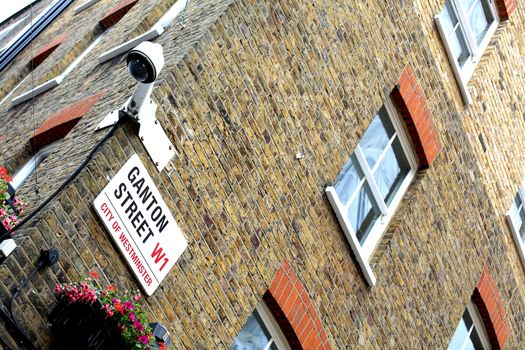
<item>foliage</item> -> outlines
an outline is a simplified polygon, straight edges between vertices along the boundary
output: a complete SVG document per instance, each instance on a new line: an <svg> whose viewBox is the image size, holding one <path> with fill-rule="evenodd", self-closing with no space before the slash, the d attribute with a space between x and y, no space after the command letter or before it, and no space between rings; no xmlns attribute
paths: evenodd
<svg viewBox="0 0 525 350"><path fill-rule="evenodd" d="M132 350L139 350L154 349L152 331L147 321L147 316L141 309L139 304L137 303L141 296L138 292L132 293L125 291L122 292L112 285L102 288L98 282L98 274L95 272L90 272L92 278L88 278L80 282L65 283L61 284L57 283L55 287L55 294L70 303L81 303L92 304L98 301L101 306L101 310L105 312L106 316L114 320L125 342L129 345Z"/></svg>
<svg viewBox="0 0 525 350"><path fill-rule="evenodd" d="M7 168L0 166L0 222L8 231L14 227L18 224L18 215L21 214L28 205L19 198L20 197L15 196L12 202L12 206L8 204L7 200L9 196L8 195L8 183L13 179L8 175ZM13 207L18 210L18 214L13 210Z"/></svg>

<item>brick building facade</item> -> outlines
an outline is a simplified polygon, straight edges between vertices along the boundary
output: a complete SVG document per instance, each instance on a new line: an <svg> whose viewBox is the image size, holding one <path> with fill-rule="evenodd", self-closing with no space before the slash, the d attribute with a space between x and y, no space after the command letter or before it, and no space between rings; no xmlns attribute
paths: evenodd
<svg viewBox="0 0 525 350"><path fill-rule="evenodd" d="M466 80L449 59L451 50L442 37L443 24L436 24L446 9L445 1L430 0L314 1L190 0L166 29L150 39L164 47L165 63L151 95L158 107L156 116L177 151L170 164L159 173L138 137L136 124L126 123L118 128L65 188L12 235L19 246L0 265L0 298L5 304L34 266L41 248L56 247L61 255L59 263L36 274L17 299L13 313L37 348L48 348L53 335L48 317L58 301L52 292L56 282L74 281L96 270L101 280L130 290L141 287L92 207L93 200L133 154L139 155L189 245L154 294L141 300L151 322L160 322L170 331L172 349L229 349L258 304L264 300L292 349L439 349L448 347L470 300L477 309L492 348L524 348L525 270L507 216L525 173L525 110L520 101L525 100L524 12L516 0L478 1L493 18L493 31L479 54L472 54L474 68ZM99 1L80 11L81 0L73 1L0 75L0 117L1 163L15 175L34 154L52 143L54 147L16 191L31 204L25 216L47 200L83 162L106 131L94 131L102 119L130 98L136 83L127 72L125 52L103 61L98 57L140 34L148 33L177 0ZM384 105L413 157L412 175L396 206L377 217L384 226L368 254L354 229L345 228L327 193ZM1 339L16 348L17 339L4 323L0 328ZM46 91L29 92L42 84ZM458 0L447 4L457 9Z"/></svg>

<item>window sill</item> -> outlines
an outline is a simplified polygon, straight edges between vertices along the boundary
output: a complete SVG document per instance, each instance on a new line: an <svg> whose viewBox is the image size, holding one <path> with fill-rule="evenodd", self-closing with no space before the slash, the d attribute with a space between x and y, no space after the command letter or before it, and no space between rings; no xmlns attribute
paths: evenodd
<svg viewBox="0 0 525 350"><path fill-rule="evenodd" d="M77 14L81 12L90 7L99 1L101 0L88 0L86 1L74 9L74 14Z"/></svg>
<svg viewBox="0 0 525 350"><path fill-rule="evenodd" d="M14 98L11 102L13 106L20 104L49 90L57 86L62 82L63 78L59 76L46 82L25 93Z"/></svg>
<svg viewBox="0 0 525 350"><path fill-rule="evenodd" d="M14 98L11 102L13 106L15 106L26 101L47 91L57 86L62 83L64 79L68 76L83 59L101 40L105 36L105 32L103 32L64 70L61 74L50 80L44 83L25 93Z"/></svg>
<svg viewBox="0 0 525 350"><path fill-rule="evenodd" d="M135 47L139 44L144 41L151 40L159 36L164 32L164 28L153 28L146 32L108 51L102 54L98 58L100 64L101 64L121 54L129 51Z"/></svg>
<svg viewBox="0 0 525 350"><path fill-rule="evenodd" d="M100 64L101 64L113 58L130 50L142 42L147 40L151 40L161 35L176 17L186 8L188 0L178 0L151 28L151 29L144 33L100 55L98 59Z"/></svg>
<svg viewBox="0 0 525 350"><path fill-rule="evenodd" d="M340 201L333 186L326 187L327 196L329 200L348 241L354 253L363 274L369 286L374 286L376 283L376 278L373 272L368 258L362 248L361 244L355 235L350 231L349 227L351 227L347 217L343 214L341 209L343 206Z"/></svg>

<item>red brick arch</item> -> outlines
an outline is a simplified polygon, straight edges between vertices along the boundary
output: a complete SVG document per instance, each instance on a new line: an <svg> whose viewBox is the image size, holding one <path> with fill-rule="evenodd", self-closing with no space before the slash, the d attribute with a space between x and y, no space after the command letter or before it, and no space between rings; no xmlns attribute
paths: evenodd
<svg viewBox="0 0 525 350"><path fill-rule="evenodd" d="M108 28L115 24L122 19L127 12L136 4L138 0L122 0L107 12L99 22L102 28Z"/></svg>
<svg viewBox="0 0 525 350"><path fill-rule="evenodd" d="M499 16L501 21L509 20L508 19L509 17L516 8L516 4L515 0L496 0L496 4L498 11Z"/></svg>
<svg viewBox="0 0 525 350"><path fill-rule="evenodd" d="M53 40L49 43L38 50L30 61L28 65L30 69L34 69L39 65L69 36L69 32L65 32Z"/></svg>
<svg viewBox="0 0 525 350"><path fill-rule="evenodd" d="M66 136L78 122L95 104L105 93L101 92L83 99L61 110L47 118L34 133L30 140L34 147L40 148Z"/></svg>
<svg viewBox="0 0 525 350"><path fill-rule="evenodd" d="M478 310L483 320L484 325L487 331L491 345L494 350L502 349L510 333L510 329L503 305L501 300L495 283L490 274L487 266L486 265L474 291L472 299Z"/></svg>
<svg viewBox="0 0 525 350"><path fill-rule="evenodd" d="M408 64L391 94L394 102L400 113L407 128L419 160L420 168L428 168L442 148L436 130L426 103L426 99L410 66Z"/></svg>
<svg viewBox="0 0 525 350"><path fill-rule="evenodd" d="M273 313L281 329L285 335L292 349L310 349L314 350L321 349L331 349L326 333L307 293L302 284L292 270L288 262L284 260L263 299Z"/></svg>

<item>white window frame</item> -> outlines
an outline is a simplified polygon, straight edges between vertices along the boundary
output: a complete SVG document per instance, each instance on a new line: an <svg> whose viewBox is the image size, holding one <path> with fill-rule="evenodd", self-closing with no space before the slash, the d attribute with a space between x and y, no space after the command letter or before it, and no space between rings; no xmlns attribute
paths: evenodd
<svg viewBox="0 0 525 350"><path fill-rule="evenodd" d="M272 338L267 346L264 350L268 350L272 344L273 341L279 350L291 350L291 348L287 341L285 336L277 322L273 314L264 301L262 301L257 305L256 309L260 316L265 326L269 332Z"/></svg>
<svg viewBox="0 0 525 350"><path fill-rule="evenodd" d="M465 338L461 349L448 349L451 350L464 350L467 341L470 337L474 328L476 329L478 335L484 349L482 350L491 350L491 346L489 338L482 318L477 307L471 299L466 308L473 322L473 323L467 334L467 338ZM458 326L463 318L463 313L461 317L461 318L458 322Z"/></svg>
<svg viewBox="0 0 525 350"><path fill-rule="evenodd" d="M15 106L43 93L61 84L64 80L75 68L95 47L101 40L105 36L105 32L103 32L61 73L61 74L54 78L45 82L34 88L18 96L11 100L11 104Z"/></svg>
<svg viewBox="0 0 525 350"><path fill-rule="evenodd" d="M77 14L90 7L96 3L100 1L101 0L86 0L86 1L74 9L74 14Z"/></svg>
<svg viewBox="0 0 525 350"><path fill-rule="evenodd" d="M458 0L450 0L456 16L458 19L459 25L464 36L469 56L463 67L460 67L452 52L452 47L449 41L442 22L442 14L444 16L445 8L435 17L435 21L454 73L465 105L469 105L473 102L468 89L467 84L497 28L499 24L499 16L493 0L482 0L488 7L494 19L493 23L489 27L480 44L478 45L469 25L464 24L469 22L467 16L464 12Z"/></svg>
<svg viewBox="0 0 525 350"><path fill-rule="evenodd" d="M98 57L99 63L101 64L123 53L127 52L142 42L147 40L151 40L161 35L173 21L185 8L189 0L177 0L159 20L146 32L110 50L105 52Z"/></svg>
<svg viewBox="0 0 525 350"><path fill-rule="evenodd" d="M15 175L10 182L12 186L15 190L19 188L30 175L35 171L38 166L47 156L53 152L56 146L59 141L56 141L45 146L39 149L36 154L29 159L24 165Z"/></svg>
<svg viewBox="0 0 525 350"><path fill-rule="evenodd" d="M376 278L370 265L370 260L373 254L397 209L403 197L411 183L417 171L418 163L416 156L398 111L393 104L389 97L385 103L385 107L401 144L402 148L411 168L400 186L391 202L388 206L381 207L382 215L376 222L370 231L362 246L346 214L347 209L340 199L334 186L328 186L325 191L341 226L361 268L366 280L370 286L376 285ZM359 158L359 144L355 150L357 158ZM368 169L368 165L363 165ZM352 199L347 202L351 203ZM359 161L360 165L363 161ZM365 177L371 174L366 175L365 170Z"/></svg>
<svg viewBox="0 0 525 350"><path fill-rule="evenodd" d="M520 230L521 226L519 228L516 222L516 220L510 208L506 214L508 223L510 227L512 235L514 239L523 266L525 266L525 244L521 236ZM519 197L525 206L525 178L522 183L517 192L516 196ZM520 215L518 207L518 212L515 214ZM514 197L513 199L513 200L517 197Z"/></svg>
<svg viewBox="0 0 525 350"><path fill-rule="evenodd" d="M31 75L31 73L27 75L20 81L20 82L16 84L14 88L4 97L2 99L0 102L0 105L2 105L5 101L9 99L12 94L16 91L18 87L24 83Z"/></svg>

